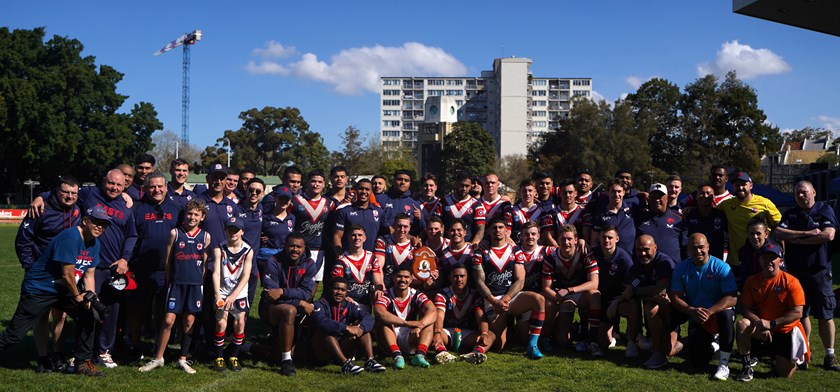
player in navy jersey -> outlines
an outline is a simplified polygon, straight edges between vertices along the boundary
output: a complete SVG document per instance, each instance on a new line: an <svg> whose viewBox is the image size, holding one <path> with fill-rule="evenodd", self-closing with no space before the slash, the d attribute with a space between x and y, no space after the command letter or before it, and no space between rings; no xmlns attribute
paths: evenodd
<svg viewBox="0 0 840 392"><path fill-rule="evenodd" d="M402 369L405 365L405 361L401 351L409 352L411 356L410 365L420 367L429 367L430 365L425 356L432 341L435 320L437 315L434 305L425 294L410 287L413 277L410 264L401 264L393 275L392 287L375 302L374 311L381 340L390 352L394 360L394 369Z"/></svg>
<svg viewBox="0 0 840 392"><path fill-rule="evenodd" d="M254 252L252 247L243 239L245 228L245 221L236 217L232 217L225 228L227 239L220 244L219 248L214 249L214 259L218 265L214 268L212 278L214 287L216 328L214 335L215 339L216 357L213 369L220 372L225 370L225 362L222 351L227 351L229 365L232 371L240 371L241 367L238 360L239 350L244 340L246 318L250 308L248 289ZM227 321L230 314L234 321L231 342L227 349L223 349L227 327Z"/></svg>
<svg viewBox="0 0 840 392"><path fill-rule="evenodd" d="M441 250L441 255L439 258L438 271L431 272L431 277L424 282L424 289L428 291L434 291L449 286L450 282L448 280L452 267L457 264L472 265L472 254L474 246L465 241L465 224L459 219L454 219L448 228L448 233L449 241L448 245ZM472 279L468 279L468 286L474 287ZM468 278L472 275L471 268L468 271Z"/></svg>
<svg viewBox="0 0 840 392"><path fill-rule="evenodd" d="M682 178L678 175L669 175L664 182L667 190L668 200L668 208L680 215L684 215L684 205L680 198L683 189Z"/></svg>
<svg viewBox="0 0 840 392"><path fill-rule="evenodd" d="M366 234L364 228L360 226L351 226L349 230L350 236L350 241L346 250L338 259L331 273L331 277L341 277L347 280L348 284L347 296L355 302L369 310L373 301L377 300L384 291L381 268L377 262L373 252L365 250L363 246L366 239Z"/></svg>
<svg viewBox="0 0 840 392"><path fill-rule="evenodd" d="M165 177L159 172L153 172L146 177L143 197L135 203L133 210L138 238L135 249L129 263L130 269L134 274L137 289L129 293L127 300L127 319L131 345L129 352L131 359L139 359L142 354L140 348L143 323L151 322L155 329L159 329L163 314L164 298L166 294L165 273L165 246L161 246L168 242L171 231L181 222L181 212L179 206L168 197Z"/></svg>
<svg viewBox="0 0 840 392"><path fill-rule="evenodd" d="M581 171L577 173L575 180L577 192L576 203L585 209L593 198L595 194L592 188L593 184L592 174L587 171Z"/></svg>
<svg viewBox="0 0 840 392"><path fill-rule="evenodd" d="M499 194L499 186L500 184L498 176L494 173L488 173L482 177L482 183L483 195L479 200L485 210L485 222L495 217L502 217L508 225L508 233L509 239L512 225L512 206L510 200L505 196Z"/></svg>
<svg viewBox="0 0 840 392"><path fill-rule="evenodd" d="M307 174L307 186L303 194L292 196L292 211L295 216L295 230L300 232L304 236L307 248L316 264L318 271L315 278L317 291L318 282L323 281L324 255L322 248L324 241L324 227L329 215L335 208L334 202L329 198L321 195L325 185L325 175L319 170L315 170Z"/></svg>
<svg viewBox="0 0 840 392"><path fill-rule="evenodd" d="M185 208L187 202L195 198L198 195L191 190L186 188L185 184L188 178L189 172L189 163L185 160L178 158L171 162L169 171L171 180L167 183L167 197L172 201L182 210Z"/></svg>
<svg viewBox="0 0 840 392"><path fill-rule="evenodd" d="M422 190L417 199L420 203L423 219L427 220L432 216L440 216L441 212L441 199L435 195L438 189L438 179L433 173L427 173L423 178L421 182L422 186Z"/></svg>
<svg viewBox="0 0 840 392"><path fill-rule="evenodd" d="M520 244L516 249L516 256L517 262L522 264L525 269L525 282L523 286L523 291L538 293L542 294L542 273L544 260L552 254L556 252L557 247L540 245L540 226L535 222L528 222L524 225L520 235L521 239ZM522 315L523 317L517 324L519 336L522 341L527 340L529 329L526 320L528 313Z"/></svg>
<svg viewBox="0 0 840 392"><path fill-rule="evenodd" d="M512 224L510 236L516 242L520 241L519 236L522 226L525 222L532 221L539 223L541 218L542 210L536 199L537 198L536 183L531 179L523 179L519 185L519 196L518 203L512 207Z"/></svg>
<svg viewBox="0 0 840 392"><path fill-rule="evenodd" d="M297 166L290 166L285 168L281 176L283 183L273 187L271 192L266 195L263 199L264 209L266 210L274 208L275 198L280 192L294 195L299 194L302 182L302 172Z"/></svg>
<svg viewBox="0 0 840 392"><path fill-rule="evenodd" d="M189 375L196 372L187 361L190 351L195 315L201 312L203 299L202 288L208 253L213 250L211 235L199 226L209 210L201 200L193 200L187 203L183 225L171 231L170 239L166 247L166 282L169 288L166 299L166 315L158 336L157 349L154 359L138 369L143 373L164 365L164 355L176 318L180 315L183 323L182 338L178 366Z"/></svg>
<svg viewBox="0 0 840 392"><path fill-rule="evenodd" d="M355 185L355 199L352 204L335 212L335 230L332 239L332 245L336 248L335 252L339 255L342 254L349 240L345 234L345 229L353 225L358 225L364 227L366 232L367 240L364 245L364 250L374 251L377 238L380 232L386 232L389 230L385 222L384 211L381 207L376 206L371 203L372 190L372 185L370 181L366 179L361 179Z"/></svg>
<svg viewBox="0 0 840 392"><path fill-rule="evenodd" d="M653 237L648 235L640 235L636 241L634 263L628 272L622 296L622 300L629 304L627 326L628 343L625 355L630 358L638 356L639 347L636 343L641 340L642 313L646 321L652 344L652 354L643 366L650 369L659 368L667 364L667 357L675 355L681 350L681 344L677 340L677 331L668 329L671 324L671 307L668 291L671 278L676 262L665 254L657 251L657 246ZM640 299L643 307L643 314L639 307ZM619 307L624 305L620 304L615 306Z"/></svg>
<svg viewBox="0 0 840 392"><path fill-rule="evenodd" d="M469 191L472 183L469 177L465 174L461 173L456 177L455 186L455 192L443 198L441 202L441 218L445 226L448 227L453 219L461 219L464 223L466 231L466 241L477 244L484 238L485 230L485 218L486 212L483 205L476 199L469 195Z"/></svg>
<svg viewBox="0 0 840 392"><path fill-rule="evenodd" d="M692 209L685 215L685 219L688 235L698 232L704 234L709 242L710 254L723 260L727 246L728 230L728 224L725 213L720 210L713 208L714 189L708 184L703 184L698 187L696 194L696 203L697 207Z"/></svg>
<svg viewBox="0 0 840 392"><path fill-rule="evenodd" d="M392 228L392 234L377 239L375 249L375 255L377 263L382 270L383 280L387 288L391 288L392 277L394 273L401 265L406 264L410 265L413 261L413 252L414 248L408 233L410 229L410 225L411 219L408 215L400 213L395 218Z"/></svg>
<svg viewBox="0 0 840 392"><path fill-rule="evenodd" d="M647 207L636 216L636 235L647 234L653 236L656 240L660 252L667 253L673 260L682 260L686 254L684 250L687 239L687 232L685 223L682 216L668 208L668 190L663 184L655 183L650 186Z"/></svg>
<svg viewBox="0 0 840 392"><path fill-rule="evenodd" d="M439 364L447 363L458 359L475 364L480 364L486 361L486 353L491 347L495 339L495 335L489 328L489 323L484 319L483 301L478 293L468 286L468 267L460 263L452 266L449 276L450 285L436 294L434 301L437 313L432 343L436 351L435 359ZM459 348L455 352L469 352L458 357L449 353L446 347L455 348L453 341L457 328L461 333Z"/></svg>
<svg viewBox="0 0 840 392"><path fill-rule="evenodd" d="M348 191L348 172L346 167L342 166L334 166L330 171L330 187L327 193L327 197L331 198L337 209L340 209L349 205L352 201L351 195Z"/></svg>
<svg viewBox="0 0 840 392"><path fill-rule="evenodd" d="M26 270L30 268L40 256L43 251L58 234L69 228L78 226L81 220L81 211L77 205L79 184L77 180L70 176L61 176L58 184L45 201L45 208L40 216L27 215L23 220L18 230L15 240L15 250L22 267ZM62 333L66 314L58 308L54 308L37 322L33 328L33 337L39 357L38 371L61 370L67 366L63 358L59 355L62 351ZM53 354L48 356L48 345L49 333L53 334ZM51 315L53 320L51 328L49 320Z"/></svg>
<svg viewBox="0 0 840 392"><path fill-rule="evenodd" d="M618 301L624 289L627 272L632 265L631 255L617 246L619 239L617 231L614 227L606 227L601 233L601 246L593 250L587 257L597 263L599 274L598 292L591 295L589 314L589 321L590 325L589 336L590 341L589 346L590 353L594 356L603 356L603 350L612 345L612 328L618 325L620 315L630 314L626 306L621 313L617 307L620 301ZM608 310L613 312L604 314Z"/></svg>
<svg viewBox="0 0 840 392"><path fill-rule="evenodd" d="M330 291L314 304L313 321L315 333L312 339L313 354L319 362L327 362L333 360L341 364L342 373L355 375L365 371L376 373L384 372L386 368L375 360L373 352L371 332L375 326L375 321L368 311L360 307L355 303L347 299L348 283L344 278L339 277L333 279L330 284ZM367 357L364 368L354 364L352 359L355 353L361 349Z"/></svg>
<svg viewBox="0 0 840 392"><path fill-rule="evenodd" d="M537 194L536 202L538 203L541 209L541 214L547 214L555 210L556 201L553 196L554 188L554 182L550 174L546 172L537 172L533 178L535 183Z"/></svg>
<svg viewBox="0 0 840 392"><path fill-rule="evenodd" d="M577 190L572 180L570 179L561 183L556 192L559 196L559 203L557 203L554 210L548 213L543 214L540 221L541 239L541 244L555 247L559 245L556 239L558 237L560 227L567 224L575 226L578 231L582 231L582 225L584 212L584 208L576 203Z"/></svg>
<svg viewBox="0 0 840 392"><path fill-rule="evenodd" d="M269 257L261 273L262 283L264 290L260 300L259 310L260 318L270 326L274 337L273 352L281 354L281 374L285 376L292 376L296 373L291 354L294 342L296 325L307 315L313 314L313 305L309 302L314 293L316 268L315 264L306 251L304 237L300 233L294 232L286 236L286 241L281 252Z"/></svg>
<svg viewBox="0 0 840 392"><path fill-rule="evenodd" d="M155 171L155 166L156 160L152 155L143 153L137 156L134 163L135 175L131 184L125 188L125 191L131 198L135 202L139 201L144 195L145 181L148 175Z"/></svg>
<svg viewBox="0 0 840 392"><path fill-rule="evenodd" d="M543 296L538 293L522 291L525 281L525 268L522 260L517 260L514 246L506 242L507 236L506 225L503 219L495 218L488 224L490 233L489 249L480 249L473 254L472 261L476 286L485 301L485 310L491 329L498 337L500 350L504 348L506 338L507 316L516 317L530 311L529 324L530 328L527 346L527 356L533 359L541 359L542 355L537 346L544 320L545 305Z"/></svg>
<svg viewBox="0 0 840 392"><path fill-rule="evenodd" d="M410 188L412 180L412 173L407 170L396 170L394 174L391 186L387 191L377 194L376 182L379 180L376 176L373 179L374 185L373 189L377 203L385 211L385 224L390 227L393 223L396 214L401 213L408 214L412 219L412 235L417 234L422 231L424 223L421 218L422 216L420 202L411 197Z"/></svg>
<svg viewBox="0 0 840 392"><path fill-rule="evenodd" d="M587 324L584 320L588 313L592 295L597 292L598 284L598 266L594 259L586 257L585 253L579 248L579 240L577 231L574 226L566 225L560 229L560 245L557 250L544 260L543 264L542 293L546 299L547 319L546 327L551 332L554 343L563 347L568 346L571 342L571 334L574 311L578 309L584 329ZM579 343L579 351L586 351L586 344L582 339Z"/></svg>
<svg viewBox="0 0 840 392"><path fill-rule="evenodd" d="M68 228L59 233L47 246L36 261L27 269L21 287L20 297L15 313L0 336L0 352L22 340L34 323L48 313L53 306L59 308L71 315L77 323L77 333L74 351L76 368L77 373L89 376L103 376L102 372L98 371L92 362L94 339L94 316L91 310L91 304L84 299L86 293L91 293L95 284L94 269L99 262L99 243L97 239L105 230L112 220L102 207L93 207L81 221L81 226Z"/></svg>
<svg viewBox="0 0 840 392"><path fill-rule="evenodd" d="M634 219L637 209L624 202L624 198L625 190L620 181L616 180L611 180L607 186L607 203L605 207L598 208L594 210L590 220L583 223L583 234L591 248L599 247L600 235L601 231L607 226L614 226L618 231L620 241L618 246L630 253L633 251L633 246L636 235L636 229Z"/></svg>
<svg viewBox="0 0 840 392"><path fill-rule="evenodd" d="M443 249L450 245L451 240L444 236L444 226L442 220L437 216L432 216L427 221L423 237L423 244L433 250L438 258L440 259L442 256Z"/></svg>

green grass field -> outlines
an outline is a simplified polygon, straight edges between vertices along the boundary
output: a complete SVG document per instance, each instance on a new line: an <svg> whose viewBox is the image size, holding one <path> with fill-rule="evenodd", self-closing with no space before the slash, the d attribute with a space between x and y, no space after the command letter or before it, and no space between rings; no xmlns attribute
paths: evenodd
<svg viewBox="0 0 840 392"><path fill-rule="evenodd" d="M674 391L775 390L830 391L840 386L840 373L829 373L814 365L810 370L797 373L792 381L765 377L770 368L764 362L758 366L756 379L749 383L710 381L706 374L688 368L681 358L673 359L671 367L660 371L648 371L640 368L648 354L643 352L641 358L630 361L623 357L623 347L610 350L604 359L596 360L569 352L535 361L528 360L518 351L490 353L488 362L480 366L457 363L423 369L409 368L400 372L389 370L382 375L364 374L354 377L340 375L338 365L319 368L298 368L297 377L287 378L279 375L276 368L261 362L244 361L243 372L218 374L212 371L209 364L197 364L198 374L188 376L168 363L166 368L140 374L134 366L123 365L115 369L104 369L106 377L98 379L59 374L39 374L34 371L36 355L33 341L30 338L0 354L0 391L49 391L108 390L121 392L136 391L233 391L302 390L333 391L425 390L494 391L510 390L535 391L549 390ZM0 326L7 327L18 300L20 283L23 274L14 252L13 242L17 226L0 225L0 271L5 277L0 283ZM263 334L267 331L253 311L249 320L248 335ZM815 364L822 364L823 349L815 334L811 341ZM740 365L733 362L731 369L739 369Z"/></svg>

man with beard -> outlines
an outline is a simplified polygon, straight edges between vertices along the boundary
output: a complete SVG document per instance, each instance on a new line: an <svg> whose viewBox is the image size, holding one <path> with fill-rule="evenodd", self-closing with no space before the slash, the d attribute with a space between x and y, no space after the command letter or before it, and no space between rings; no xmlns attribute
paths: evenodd
<svg viewBox="0 0 840 392"><path fill-rule="evenodd" d="M752 193L753 184L749 175L744 171L736 173L732 181L735 197L718 203L715 207L723 211L727 218L729 238L729 250L726 262L737 271L739 264L738 250L745 244L748 222L756 217L761 217L772 229L781 221L781 214L772 201L764 197Z"/></svg>

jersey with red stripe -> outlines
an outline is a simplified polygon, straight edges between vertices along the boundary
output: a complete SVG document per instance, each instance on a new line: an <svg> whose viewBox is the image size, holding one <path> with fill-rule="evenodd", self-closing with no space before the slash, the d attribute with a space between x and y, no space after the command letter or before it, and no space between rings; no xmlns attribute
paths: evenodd
<svg viewBox="0 0 840 392"><path fill-rule="evenodd" d="M719 204L724 201L734 197L727 189L722 194L718 195L714 195L712 202L713 207ZM695 194L693 193L688 196L685 202L685 207L692 207L696 206L696 201Z"/></svg>
<svg viewBox="0 0 840 392"><path fill-rule="evenodd" d="M559 206L551 213L544 214L541 219L540 226L542 231L550 231L553 233L557 233L560 228L566 224L575 226L579 233L582 233L582 225L584 213L584 208L579 205L575 204L571 210L567 211L562 210Z"/></svg>
<svg viewBox="0 0 840 392"><path fill-rule="evenodd" d="M443 256L443 250L450 245L451 241L450 239L443 237L445 238L441 238L440 243L434 246L431 245L428 240L423 244L433 250L438 258L441 259Z"/></svg>
<svg viewBox="0 0 840 392"><path fill-rule="evenodd" d="M465 241L472 241L473 234L479 225L484 225L486 212L483 205L477 199L470 197L459 201L455 200L455 196L450 194L441 201L441 218L445 227L450 227L452 220L458 218L464 221L465 231Z"/></svg>
<svg viewBox="0 0 840 392"><path fill-rule="evenodd" d="M423 293L418 291L413 288L409 288L407 297L399 298L392 289L387 290L376 302L375 306L381 306L385 308L391 313L397 316L403 320L411 321L412 320L417 320L420 311L426 303L430 302L429 298Z"/></svg>
<svg viewBox="0 0 840 392"><path fill-rule="evenodd" d="M577 286L586 282L590 273L598 273L597 259L585 255L578 251L569 259L564 258L558 248L558 250L550 254L543 262L543 278L552 281L551 287L556 289Z"/></svg>
<svg viewBox="0 0 840 392"><path fill-rule="evenodd" d="M482 197L480 201L485 210L485 218L487 222L495 217L502 217L506 223L506 227L510 228L512 224L512 206L510 202L503 199L501 195L497 195L494 201L491 202Z"/></svg>
<svg viewBox="0 0 840 392"><path fill-rule="evenodd" d="M472 262L474 266L479 266L483 269L485 277L485 283L492 295L497 296L504 295L513 283L515 279L515 264L523 264L515 257L515 247L510 244L506 244L501 247L486 249L479 249L474 252L472 258Z"/></svg>
<svg viewBox="0 0 840 392"><path fill-rule="evenodd" d="M361 257L355 258L346 252L338 258L332 272L332 277L344 277L348 282L348 289L347 296L359 304L370 305L370 287L373 283L373 274L382 271L375 258L373 252L365 251Z"/></svg>
<svg viewBox="0 0 840 392"><path fill-rule="evenodd" d="M375 246L375 253L377 257L385 257L380 266L383 273L384 284L388 288L392 287L392 279L396 268L406 262L410 263L413 262L413 247L410 240L408 239L401 243L397 243L391 235L387 235L377 239Z"/></svg>
<svg viewBox="0 0 840 392"><path fill-rule="evenodd" d="M325 224L331 211L335 210L335 204L331 198L327 197L319 197L313 201L304 194L296 195L292 198L292 212L295 216L295 231L299 232L304 236L305 244L311 250L322 248L323 235Z"/></svg>
<svg viewBox="0 0 840 392"><path fill-rule="evenodd" d="M244 241L237 252L232 252L226 240L220 244L221 256L221 264L219 292L222 298L226 298L232 293L236 286L243 277L242 275L246 258L253 248ZM243 288L235 299L247 298L248 294L248 281ZM247 281L250 277L244 277Z"/></svg>
<svg viewBox="0 0 840 392"><path fill-rule="evenodd" d="M537 245L536 249L529 252L524 249L520 246L516 248L516 257L518 262L524 265L526 273L525 283L523 287L525 291L542 292L542 283L541 283L544 260L551 254L555 252L557 248L550 246Z"/></svg>
<svg viewBox="0 0 840 392"><path fill-rule="evenodd" d="M529 208L524 207L520 204L517 204L512 207L511 213L512 219L512 228L511 237L515 242L519 243L520 240L519 235L522 226L529 221L534 221L539 223L542 215L542 209L539 204L535 204Z"/></svg>
<svg viewBox="0 0 840 392"><path fill-rule="evenodd" d="M592 201L594 194L594 193L590 191L586 194L577 196L575 200L577 204L584 208L586 208L590 201Z"/></svg>
<svg viewBox="0 0 840 392"><path fill-rule="evenodd" d="M423 201L422 199L418 199L421 207L427 218L431 216L441 216L442 209L441 198L435 197L428 201Z"/></svg>
<svg viewBox="0 0 840 392"><path fill-rule="evenodd" d="M447 287L436 295L434 303L436 308L444 311L443 328L455 328L476 330L478 326L476 318L476 309L483 309L483 299L473 290L469 287L465 287L465 293L461 296L457 296L454 292L451 287Z"/></svg>

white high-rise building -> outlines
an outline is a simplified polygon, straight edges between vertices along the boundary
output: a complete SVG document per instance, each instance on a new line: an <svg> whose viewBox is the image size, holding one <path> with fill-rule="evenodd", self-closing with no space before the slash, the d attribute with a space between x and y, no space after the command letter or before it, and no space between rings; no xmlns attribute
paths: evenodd
<svg viewBox="0 0 840 392"><path fill-rule="evenodd" d="M444 110L453 110L459 121L470 121L477 122L494 137L499 155L526 154L528 145L537 139L540 134L556 130L558 120L568 116L573 97L580 95L590 97L592 92L592 79L585 78L533 77L530 70L531 58L495 58L492 71L483 71L479 77L381 77L381 140L385 148L395 148L401 145L417 149L418 132L425 119L424 107L426 98L440 96L454 98L455 106Z"/></svg>

